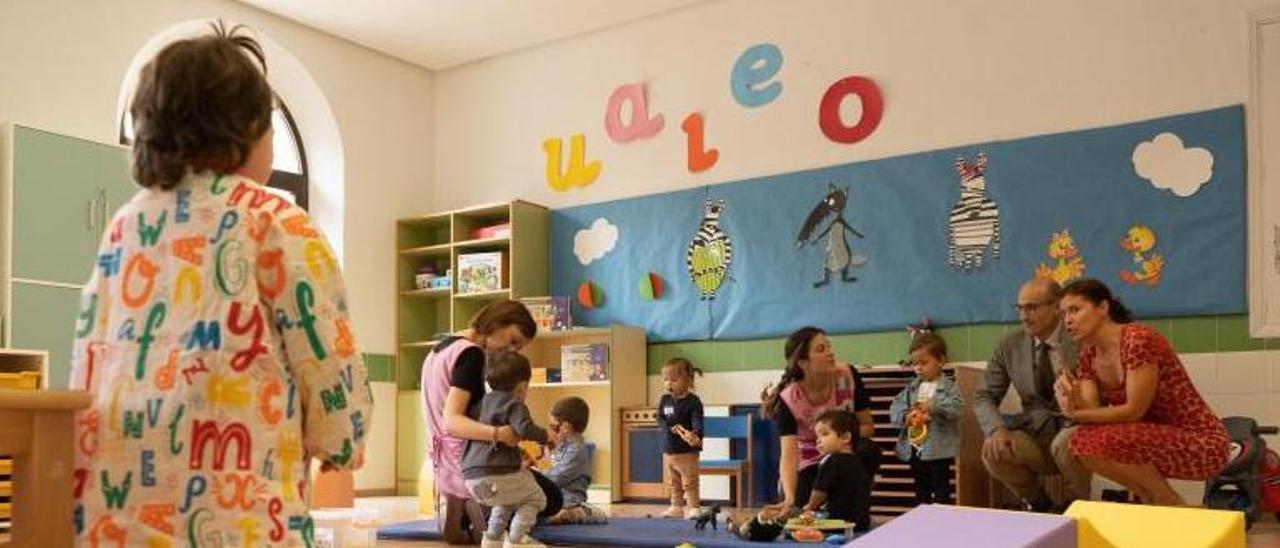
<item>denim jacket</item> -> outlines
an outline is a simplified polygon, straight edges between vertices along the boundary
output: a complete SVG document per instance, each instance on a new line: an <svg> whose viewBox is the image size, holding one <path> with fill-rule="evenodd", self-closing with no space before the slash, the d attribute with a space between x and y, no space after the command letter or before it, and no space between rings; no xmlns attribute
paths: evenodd
<svg viewBox="0 0 1280 548"><path fill-rule="evenodd" d="M959 425L963 408L963 402L953 380L942 374L937 381L937 387L932 402L931 420L928 426L928 437L920 449L920 459L928 461L955 457L959 441ZM917 401L917 390L923 380L916 376L894 399L889 410L891 425L900 429L899 436L895 449L898 457L904 461L910 460L912 449L907 437L906 416Z"/></svg>

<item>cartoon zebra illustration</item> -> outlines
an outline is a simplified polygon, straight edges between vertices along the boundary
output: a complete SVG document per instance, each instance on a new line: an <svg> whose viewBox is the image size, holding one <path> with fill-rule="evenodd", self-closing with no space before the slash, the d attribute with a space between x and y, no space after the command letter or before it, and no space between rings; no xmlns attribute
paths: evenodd
<svg viewBox="0 0 1280 548"><path fill-rule="evenodd" d="M719 288L727 277L732 258L732 247L730 237L721 229L719 219L724 207L724 199L707 199L704 204L702 221L687 250L686 265L692 280L700 292L700 299L707 300L714 298Z"/></svg>
<svg viewBox="0 0 1280 548"><path fill-rule="evenodd" d="M960 178L960 198L951 210L949 220L950 233L948 250L950 266L958 270L969 271L983 267L987 261L986 252L989 246L991 250L990 261L999 259L1000 233L998 205L986 195L985 169L987 165L987 156L980 152L972 163L960 158L955 159L954 166Z"/></svg>

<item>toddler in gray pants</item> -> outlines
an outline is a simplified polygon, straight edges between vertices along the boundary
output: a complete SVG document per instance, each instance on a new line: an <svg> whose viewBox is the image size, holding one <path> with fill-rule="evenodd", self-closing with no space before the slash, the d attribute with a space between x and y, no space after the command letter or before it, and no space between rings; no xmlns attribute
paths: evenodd
<svg viewBox="0 0 1280 548"><path fill-rule="evenodd" d="M467 486L478 503L492 507L488 527L481 544L482 548L545 547L528 535L535 523L537 514L546 506L546 498L525 464L520 449L496 442L472 441L468 442L461 467ZM520 438L546 444L548 432L534 423L524 401L531 376L531 367L526 357L514 352L505 352L489 357L485 369L486 381L492 390L483 397L478 421L496 427L509 425Z"/></svg>

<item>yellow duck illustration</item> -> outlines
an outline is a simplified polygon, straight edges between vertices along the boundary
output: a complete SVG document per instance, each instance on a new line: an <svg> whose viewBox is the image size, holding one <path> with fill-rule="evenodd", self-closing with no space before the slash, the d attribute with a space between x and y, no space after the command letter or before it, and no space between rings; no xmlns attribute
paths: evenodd
<svg viewBox="0 0 1280 548"><path fill-rule="evenodd" d="M1041 262L1036 271L1036 277L1051 279L1060 284L1082 277L1086 267L1082 257L1078 256L1078 251L1074 241L1067 230L1053 233L1047 251L1048 256L1057 261L1055 266L1051 267Z"/></svg>
<svg viewBox="0 0 1280 548"><path fill-rule="evenodd" d="M1128 231L1125 237L1121 239L1119 243L1121 248L1133 254L1134 270L1121 270L1120 275L1121 280L1130 285L1143 284L1150 286L1155 286L1159 284L1165 261L1162 255L1152 251L1156 244L1156 236L1152 229L1144 225L1134 225Z"/></svg>

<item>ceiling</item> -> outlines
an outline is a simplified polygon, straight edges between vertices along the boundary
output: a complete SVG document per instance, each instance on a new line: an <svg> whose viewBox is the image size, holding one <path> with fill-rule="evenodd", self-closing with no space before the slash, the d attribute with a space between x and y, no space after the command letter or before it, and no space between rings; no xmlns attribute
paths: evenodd
<svg viewBox="0 0 1280 548"><path fill-rule="evenodd" d="M702 0L646 0L631 2L610 0L239 0L245 3L432 70L440 70L633 21L706 1Z"/></svg>

